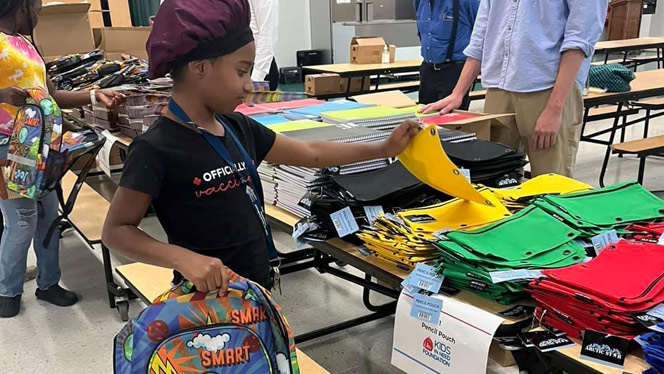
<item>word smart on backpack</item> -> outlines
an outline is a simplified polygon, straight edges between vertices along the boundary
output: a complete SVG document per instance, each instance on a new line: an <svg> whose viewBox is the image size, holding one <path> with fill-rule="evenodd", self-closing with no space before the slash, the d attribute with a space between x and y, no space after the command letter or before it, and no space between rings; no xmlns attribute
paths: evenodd
<svg viewBox="0 0 664 374"><path fill-rule="evenodd" d="M299 370L292 332L280 308L271 298L270 293L258 285L235 274L231 274L228 294L221 298L216 291L208 293L192 292L193 285L189 282L184 282L158 298L136 318L131 320L115 338L114 373L119 374L187 374L191 373L216 374L299 374Z"/></svg>

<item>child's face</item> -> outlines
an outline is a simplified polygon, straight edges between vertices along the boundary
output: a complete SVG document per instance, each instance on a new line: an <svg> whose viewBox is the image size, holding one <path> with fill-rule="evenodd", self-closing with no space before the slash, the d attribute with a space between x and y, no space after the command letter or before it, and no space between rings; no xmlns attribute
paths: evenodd
<svg viewBox="0 0 664 374"><path fill-rule="evenodd" d="M18 32L24 35L31 35L38 22L38 17L42 7L42 0L30 0L27 2L28 6L23 6L19 7L17 16L17 20Z"/></svg>
<svg viewBox="0 0 664 374"><path fill-rule="evenodd" d="M212 65L200 81L200 88L204 93L203 97L210 98L206 104L217 112L222 113L232 113L237 106L243 103L246 95L252 91L251 72L255 56L255 44L252 42L230 54L217 59L211 63Z"/></svg>

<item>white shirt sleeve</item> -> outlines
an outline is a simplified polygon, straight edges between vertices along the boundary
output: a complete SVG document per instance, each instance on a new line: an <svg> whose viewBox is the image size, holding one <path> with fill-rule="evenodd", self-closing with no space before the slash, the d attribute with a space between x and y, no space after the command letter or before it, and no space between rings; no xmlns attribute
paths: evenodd
<svg viewBox="0 0 664 374"><path fill-rule="evenodd" d="M256 56L254 68L252 75L252 81L263 81L269 72L274 55L278 34L278 0L249 0L251 11L251 28L254 35L256 47Z"/></svg>

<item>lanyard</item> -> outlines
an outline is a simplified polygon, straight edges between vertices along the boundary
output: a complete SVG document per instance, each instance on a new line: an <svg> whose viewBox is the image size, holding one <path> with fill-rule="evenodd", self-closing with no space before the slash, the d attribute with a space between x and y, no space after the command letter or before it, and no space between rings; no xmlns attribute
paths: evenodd
<svg viewBox="0 0 664 374"><path fill-rule="evenodd" d="M176 117L195 128L195 130L201 133L206 140L219 155L229 166L237 178L239 178L246 195L253 207L255 212L263 226L265 232L268 248L268 254L271 261L279 258L275 247L271 230L266 219L263 204L264 199L261 181L256 168L244 147L229 126L219 117L216 118L223 126L227 135L233 140L242 157L250 176L250 182L239 172L233 159L226 147L219 138L194 124L190 118L178 104L173 99L169 103L169 109Z"/></svg>

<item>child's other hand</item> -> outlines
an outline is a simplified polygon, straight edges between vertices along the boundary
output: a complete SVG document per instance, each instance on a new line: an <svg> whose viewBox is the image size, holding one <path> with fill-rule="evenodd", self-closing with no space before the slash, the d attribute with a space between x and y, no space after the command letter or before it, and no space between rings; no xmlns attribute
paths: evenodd
<svg viewBox="0 0 664 374"><path fill-rule="evenodd" d="M105 90L99 90L95 91L95 96L98 102L102 103L108 108L116 108L122 101L125 97L125 95L112 90L103 89Z"/></svg>
<svg viewBox="0 0 664 374"><path fill-rule="evenodd" d="M411 140L420 130L419 123L412 120L406 120L395 129L393 131L388 139L383 144L385 157L395 157L403 152Z"/></svg>
<svg viewBox="0 0 664 374"><path fill-rule="evenodd" d="M203 292L207 292L215 290L219 290L219 294L224 295L228 289L229 279L228 270L220 259L189 252L189 254L179 263L183 264L177 270L187 279L193 283L198 291Z"/></svg>
<svg viewBox="0 0 664 374"><path fill-rule="evenodd" d="M4 89L0 90L0 103L4 103L8 104L12 106L19 107L25 104L27 99L29 95L26 90L23 89L16 86L11 86Z"/></svg>

